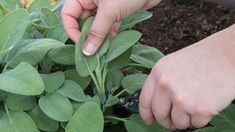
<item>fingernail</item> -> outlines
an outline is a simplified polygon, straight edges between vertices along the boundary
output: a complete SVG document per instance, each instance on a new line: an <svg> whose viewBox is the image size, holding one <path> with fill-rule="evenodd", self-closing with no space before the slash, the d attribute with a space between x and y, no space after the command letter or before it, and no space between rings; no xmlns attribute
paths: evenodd
<svg viewBox="0 0 235 132"><path fill-rule="evenodd" d="M84 46L83 53L87 56L89 56L94 54L95 50L95 45L92 43L88 43Z"/></svg>
<svg viewBox="0 0 235 132"><path fill-rule="evenodd" d="M145 121L145 124L150 125L148 126L152 125L152 122Z"/></svg>

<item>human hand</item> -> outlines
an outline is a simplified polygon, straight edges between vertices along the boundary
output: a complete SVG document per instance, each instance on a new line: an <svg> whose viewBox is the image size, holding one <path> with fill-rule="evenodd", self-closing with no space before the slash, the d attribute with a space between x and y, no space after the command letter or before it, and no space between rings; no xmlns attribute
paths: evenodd
<svg viewBox="0 0 235 132"><path fill-rule="evenodd" d="M234 51L235 47L235 41L233 36L235 35L235 27L234 26L225 30L203 40L191 46L167 56L158 62L153 69L145 83L140 96L140 114L147 124L151 124L156 119L163 127L183 129L190 127L200 127L204 126L217 114L230 104L235 97L235 55Z"/></svg>
<svg viewBox="0 0 235 132"><path fill-rule="evenodd" d="M97 11L94 22L91 28L84 45L84 51L83 49L84 54L88 55L93 55L99 48L105 37L109 32L110 36L115 36L118 29L119 28L121 19L128 17L130 15L135 12L139 10L145 10L150 8L158 4L162 0L65 0L64 6L61 14L65 29L72 40L76 42L78 39L80 35L79 27L77 23L77 19L80 18L85 19L92 15L97 9Z"/></svg>

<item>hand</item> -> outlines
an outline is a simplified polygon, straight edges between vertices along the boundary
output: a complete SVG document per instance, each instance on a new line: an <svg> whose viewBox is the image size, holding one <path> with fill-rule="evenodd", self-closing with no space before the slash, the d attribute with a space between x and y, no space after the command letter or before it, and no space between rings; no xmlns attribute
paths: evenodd
<svg viewBox="0 0 235 132"><path fill-rule="evenodd" d="M184 129L188 127L201 127L205 125L217 114L230 104L235 97L235 55L234 51L235 47L235 41L233 36L235 35L235 27L233 26L227 29L201 41L191 46L167 56L158 62L154 67L145 83L140 96L140 114L147 124L151 124L156 119L163 127L172 128Z"/></svg>
<svg viewBox="0 0 235 132"><path fill-rule="evenodd" d="M84 54L89 55L93 55L99 48L105 37L108 33L112 36L115 36L118 29L119 28L121 19L122 19L127 17L133 13L139 10L145 10L150 8L158 4L162 0L65 0L64 6L62 12L62 18L64 25L65 29L72 40L76 42L78 39L80 35L79 27L77 23L77 19L80 18L85 19L94 14L93 12L97 10L97 13L89 34L84 45L84 51L83 49Z"/></svg>

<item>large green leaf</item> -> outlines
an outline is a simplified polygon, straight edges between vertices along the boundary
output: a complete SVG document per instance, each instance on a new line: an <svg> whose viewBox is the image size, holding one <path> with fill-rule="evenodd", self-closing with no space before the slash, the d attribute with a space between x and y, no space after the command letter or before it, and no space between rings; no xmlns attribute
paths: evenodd
<svg viewBox="0 0 235 132"><path fill-rule="evenodd" d="M152 17L152 13L151 13L147 11L140 11L142 12L137 12L127 18L123 20L122 20L121 24L122 22L120 29L118 30L122 31L128 28L132 28L134 25L139 23Z"/></svg>
<svg viewBox="0 0 235 132"><path fill-rule="evenodd" d="M30 65L27 63L23 62L15 68L14 69L7 72L5 72L2 74L0 74L0 89L4 91L21 95L37 95L41 94L44 90L44 85L42 80L40 76L36 70Z"/></svg>
<svg viewBox="0 0 235 132"><path fill-rule="evenodd" d="M217 132L218 131L222 131L231 132L235 130L235 105L231 104L230 106L220 113L215 117L213 119L211 122L211 124L215 127L216 127Z"/></svg>
<svg viewBox="0 0 235 132"><path fill-rule="evenodd" d="M68 65L75 65L75 46L73 45L65 45L60 47L59 47L51 50L48 54L48 57L54 62L59 64Z"/></svg>
<svg viewBox="0 0 235 132"><path fill-rule="evenodd" d="M1 132L39 132L39 131L36 126L34 122L30 116L23 112L19 112L9 111L9 115L2 110L0 110L0 124Z"/></svg>
<svg viewBox="0 0 235 132"><path fill-rule="evenodd" d="M42 112L42 111L39 106L36 106L34 109L29 112L30 117L31 116L38 128L39 129L45 131L55 131L59 129L59 123L56 121L50 118Z"/></svg>
<svg viewBox="0 0 235 132"><path fill-rule="evenodd" d="M95 70L98 63L97 60L96 55L92 56L85 56L82 51L84 42L85 42L86 35L87 35L92 24L94 19L93 17L92 17L88 19L83 25L82 31L79 39L76 45L75 55L76 69L79 75L83 77L86 77L90 75L90 72L93 72Z"/></svg>
<svg viewBox="0 0 235 132"><path fill-rule="evenodd" d="M113 60L108 63L109 70L110 69L121 69L128 65L128 63L129 63L132 51L132 48L129 48L129 49L119 56Z"/></svg>
<svg viewBox="0 0 235 132"><path fill-rule="evenodd" d="M28 14L26 10L22 9L17 9L9 14L0 21L0 32L1 30L0 39L0 52L1 52L10 48L16 44L23 36L29 23L28 16Z"/></svg>
<svg viewBox="0 0 235 132"><path fill-rule="evenodd" d="M63 85L57 92L60 93L60 94L65 96L76 101L85 101L86 98L82 88L75 82L70 80L66 80Z"/></svg>
<svg viewBox="0 0 235 132"><path fill-rule="evenodd" d="M42 61L45 56L48 52L48 51L52 49L64 45L60 42L55 40L49 39L33 39L31 40L25 40L18 43L8 54L6 58L6 62L10 65L8 66L14 67L20 63L21 62L27 62L31 64L31 65L35 65L41 61Z"/></svg>
<svg viewBox="0 0 235 132"><path fill-rule="evenodd" d="M113 60L122 54L135 44L140 39L141 35L141 33L137 31L131 30L127 30L129 31L124 31L120 33L114 38L111 41L110 47L106 56L106 59L108 62Z"/></svg>
<svg viewBox="0 0 235 132"><path fill-rule="evenodd" d="M170 130L166 129L155 123L154 124L150 126L145 124L143 120L141 119L139 115L135 114L133 115L132 115L128 121L124 122L125 124L125 126L128 132L170 132Z"/></svg>
<svg viewBox="0 0 235 132"><path fill-rule="evenodd" d="M65 78L68 80L72 80L79 84L82 88L83 89L85 90L88 86L90 84L91 78L89 77L82 77L79 75L78 74L76 70L77 69L71 69L67 70L63 73L65 73Z"/></svg>
<svg viewBox="0 0 235 132"><path fill-rule="evenodd" d="M42 79L43 79L45 90L46 92L50 93L55 91L59 88L61 87L65 80L65 76L63 72L60 71L58 72L47 74L41 74Z"/></svg>
<svg viewBox="0 0 235 132"><path fill-rule="evenodd" d="M70 120L70 119L72 116L73 112L73 108L71 103L68 98L60 94L55 92L56 93L52 93L45 95L47 96L42 96L39 100L39 105L42 111L48 116L53 119L57 121L62 121L62 122Z"/></svg>
<svg viewBox="0 0 235 132"><path fill-rule="evenodd" d="M138 44L134 46L133 47L133 52L132 50L131 60L139 64L143 67L148 68L152 68L156 62L164 56L164 54L162 53L157 49L156 48L145 45Z"/></svg>
<svg viewBox="0 0 235 132"><path fill-rule="evenodd" d="M0 5L5 9L10 12L11 11L15 9L23 7L22 6L22 5L20 1L21 0L0 0Z"/></svg>
<svg viewBox="0 0 235 132"><path fill-rule="evenodd" d="M65 132L103 132L104 124L104 120L102 112L97 104L93 102L88 102L80 107L73 116L69 122L66 128Z"/></svg>
<svg viewBox="0 0 235 132"><path fill-rule="evenodd" d="M42 8L41 11L41 15L40 13L41 19L44 25L46 25L50 27L52 27L52 28L48 30L45 33L44 31L43 37L45 38L49 38L57 40L62 42L65 43L65 42L68 38L66 31L65 31L62 23L59 18L55 15L55 13L50 10L46 8Z"/></svg>
<svg viewBox="0 0 235 132"><path fill-rule="evenodd" d="M134 94L134 93L142 88L145 80L147 79L148 75L144 74L136 73L138 74L135 74L129 75L123 78L121 84L122 82L122 85L126 92L130 94Z"/></svg>
<svg viewBox="0 0 235 132"><path fill-rule="evenodd" d="M36 106L36 101L34 97L32 96L25 96L13 94L10 94L7 98L6 102L5 103L8 108L12 110L16 110L21 111L30 110Z"/></svg>
<svg viewBox="0 0 235 132"><path fill-rule="evenodd" d="M120 87L121 85L121 81L124 76L122 72L119 70L110 70L107 75L106 80L106 84L108 88L108 91L111 92L113 88L117 88L116 89Z"/></svg>

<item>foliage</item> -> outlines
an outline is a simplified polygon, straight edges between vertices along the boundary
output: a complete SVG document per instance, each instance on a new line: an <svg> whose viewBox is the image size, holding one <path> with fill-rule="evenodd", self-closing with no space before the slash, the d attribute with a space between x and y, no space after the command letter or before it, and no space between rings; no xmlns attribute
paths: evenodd
<svg viewBox="0 0 235 132"><path fill-rule="evenodd" d="M82 27L81 35L76 45L72 44L64 30L61 20L54 12L62 5L61 1L51 0L23 0L19 1L15 0L0 0L0 40L0 126L0 130L6 132L37 132L41 131L60 132L89 132L118 131L139 132L170 131L155 123L151 127L145 124L137 113L126 111L125 114L116 112L121 105L121 99L130 97L139 92L147 76L146 69L151 69L156 62L164 56L158 49L137 43L141 36L140 32L129 29L136 24L151 17L151 13L145 11L136 13L122 21L122 25L120 30L116 37L112 38L106 37L101 48L96 55L89 57L84 55L81 50L83 46L84 42L94 18L92 17L85 21ZM211 122L212 126L201 130L224 130L228 131L234 129L234 113L232 110L234 106L231 106L228 110L221 114Z"/></svg>

